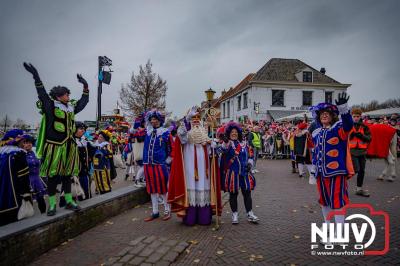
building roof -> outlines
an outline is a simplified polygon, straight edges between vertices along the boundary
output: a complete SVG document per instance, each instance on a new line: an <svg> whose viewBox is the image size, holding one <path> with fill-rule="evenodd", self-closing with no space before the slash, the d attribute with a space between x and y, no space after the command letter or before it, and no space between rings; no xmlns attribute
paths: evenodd
<svg viewBox="0 0 400 266"><path fill-rule="evenodd" d="M342 84L328 76L323 74L317 70L303 62L297 59L271 58L255 75L251 81L254 82L260 81L265 82L279 82L304 83L297 80L295 74L301 71L306 68L310 68L313 73L313 84Z"/></svg>
<svg viewBox="0 0 400 266"><path fill-rule="evenodd" d="M229 89L227 92L220 97L218 99L218 103L220 103L225 100L239 93L244 90L248 86L250 81L254 76L255 75L254 73L250 73L241 81L234 87Z"/></svg>

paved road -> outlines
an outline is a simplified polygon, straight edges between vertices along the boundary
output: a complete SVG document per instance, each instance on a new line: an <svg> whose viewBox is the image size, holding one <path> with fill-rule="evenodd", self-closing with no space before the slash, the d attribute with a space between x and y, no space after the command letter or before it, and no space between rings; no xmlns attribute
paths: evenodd
<svg viewBox="0 0 400 266"><path fill-rule="evenodd" d="M379 181L375 179L383 168L383 161L367 161L366 179L365 183L371 194L371 198L363 198L354 195L355 179L350 180L350 200L354 203L370 203L377 209L386 211L390 216L390 252L383 256L311 256L310 251L310 223L315 222L322 223L322 215L318 204L316 187L308 184L308 180L298 178L297 174L290 173L288 160L260 160L258 167L260 171L257 175L257 188L253 195L254 212L260 217L261 221L258 225L249 224L245 219L244 207L240 201L240 224L236 226L231 225L229 205L225 207L222 218L223 224L217 232L213 227L198 226L192 227L184 226L176 217L166 222L159 220L147 224L143 220L150 212L150 204L139 206L117 216L41 256L33 265L100 265L126 248L130 241L143 236L154 235L180 241L187 241L191 244L175 263L179 265L197 264L202 265L249 265L253 264L264 265L324 265L330 263L346 265L386 264L393 265L400 262L400 177L393 183ZM377 245L382 243L383 221L377 221Z"/></svg>

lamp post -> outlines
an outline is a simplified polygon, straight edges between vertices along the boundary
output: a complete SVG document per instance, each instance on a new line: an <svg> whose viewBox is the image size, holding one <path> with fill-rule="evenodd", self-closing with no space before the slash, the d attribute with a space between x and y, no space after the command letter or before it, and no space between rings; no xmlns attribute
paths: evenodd
<svg viewBox="0 0 400 266"><path fill-rule="evenodd" d="M104 74L107 74L107 80L103 82L109 85L111 76L109 72L105 71L103 71L103 67L106 66L110 67L112 64L112 60L105 56L99 56L98 59L98 87L97 108L97 112L96 127L98 130L100 126L101 116L101 103L102 85L104 78Z"/></svg>

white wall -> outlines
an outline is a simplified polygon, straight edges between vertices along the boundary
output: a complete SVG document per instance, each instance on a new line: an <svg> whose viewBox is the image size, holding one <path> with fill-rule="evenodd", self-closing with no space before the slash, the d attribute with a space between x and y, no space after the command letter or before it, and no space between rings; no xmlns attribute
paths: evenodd
<svg viewBox="0 0 400 266"><path fill-rule="evenodd" d="M237 95L225 101L221 103L221 122L227 122L231 120L237 121L239 117L245 115L254 120L265 119L268 110L286 110L290 111L297 110L307 110L307 107L302 107L303 99L303 91L312 91L313 95L312 104L315 105L321 102L325 102L325 91L333 91L333 104L335 99L337 99L339 93L345 90L332 87L322 88L306 87L292 88L276 87L272 88L256 87L250 87L250 88L242 92L242 108L239 112L237 109ZM272 106L272 90L284 90L284 106L280 107ZM223 116L223 112L222 107L224 102L227 109L227 101L231 101L230 108L230 116L225 118ZM243 93L248 92L248 108L243 110ZM254 102L260 103L260 113L257 115L254 110Z"/></svg>

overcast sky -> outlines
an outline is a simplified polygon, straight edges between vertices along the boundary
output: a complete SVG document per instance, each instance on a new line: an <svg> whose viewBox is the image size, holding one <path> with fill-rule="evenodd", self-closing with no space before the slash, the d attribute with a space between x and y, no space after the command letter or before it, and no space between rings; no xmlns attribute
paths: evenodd
<svg viewBox="0 0 400 266"><path fill-rule="evenodd" d="M22 68L22 61L28 61L35 65L47 90L56 85L64 85L71 89L72 98L80 98L81 86L76 80L76 73L81 73L88 81L91 89L90 102L84 111L78 115L78 120L94 120L96 112L97 56L105 55L112 59L114 71L111 86L103 85L103 113L109 112L115 107L122 84L129 82L133 70L137 73L139 65L151 59L154 69L168 83L167 108L179 117L191 106L200 103L204 98L204 90L211 87L218 92L235 85L250 72L257 72L271 57L297 58L319 70L323 65L327 70L327 74L340 82L353 84L350 88L351 104L400 97L400 42L400 1L377 0L365 1L326 1L322 0L258 1L245 0L207 1L150 1L72 0L68 1L44 0L2 1L0 12L0 118L7 114L13 119L21 118L30 123L39 122L39 115L34 104L37 98L31 75Z"/></svg>

